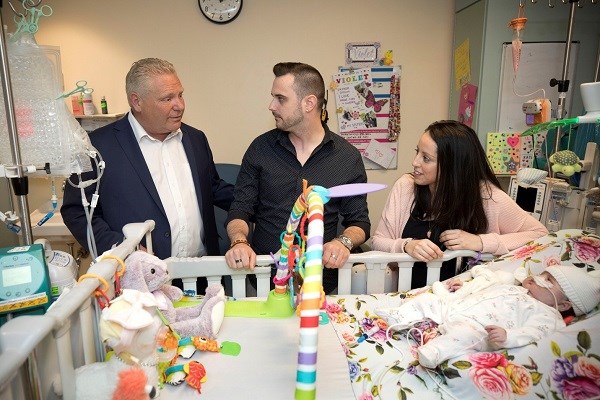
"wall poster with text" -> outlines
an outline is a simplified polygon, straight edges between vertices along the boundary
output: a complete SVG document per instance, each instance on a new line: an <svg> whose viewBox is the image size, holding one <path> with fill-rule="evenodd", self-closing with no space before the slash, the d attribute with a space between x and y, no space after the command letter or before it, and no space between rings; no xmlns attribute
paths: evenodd
<svg viewBox="0 0 600 400"><path fill-rule="evenodd" d="M401 66L390 66L388 67L372 67L353 69L344 67L340 68L338 74L333 75L331 88L335 90L336 108L336 113L338 120L339 134L347 140L361 152L366 169L397 169L397 139L400 132L400 88Z"/></svg>

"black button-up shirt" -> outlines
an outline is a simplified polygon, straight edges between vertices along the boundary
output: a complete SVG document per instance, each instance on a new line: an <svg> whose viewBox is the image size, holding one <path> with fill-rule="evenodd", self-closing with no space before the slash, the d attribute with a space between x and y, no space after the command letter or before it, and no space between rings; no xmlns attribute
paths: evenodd
<svg viewBox="0 0 600 400"><path fill-rule="evenodd" d="M327 188L348 183L363 183L367 181L367 176L359 151L342 137L332 132L325 125L325 135L323 140L312 153L304 165L298 161L295 150L286 132L275 129L261 135L252 142L244 156L234 193L235 199L231 206L227 220L239 219L254 223L252 238L252 246L257 254L276 253L281 248L280 235L285 229L294 203L302 192L302 182L305 178L309 185L318 185ZM333 198L324 205L324 243L332 240L338 233L338 220L341 216L343 227L358 226L365 232L365 237L369 238L370 228L366 195Z"/></svg>

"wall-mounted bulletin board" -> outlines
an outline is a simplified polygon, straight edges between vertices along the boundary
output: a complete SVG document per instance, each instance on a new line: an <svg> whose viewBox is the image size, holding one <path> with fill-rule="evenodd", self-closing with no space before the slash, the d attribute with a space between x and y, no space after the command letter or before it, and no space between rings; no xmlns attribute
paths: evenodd
<svg viewBox="0 0 600 400"><path fill-rule="evenodd" d="M332 87L335 91L336 113L338 119L339 133L360 151L366 169L397 169L397 139L400 132L400 96L401 66L384 66L379 67L351 68L341 67L338 73L332 76Z"/></svg>

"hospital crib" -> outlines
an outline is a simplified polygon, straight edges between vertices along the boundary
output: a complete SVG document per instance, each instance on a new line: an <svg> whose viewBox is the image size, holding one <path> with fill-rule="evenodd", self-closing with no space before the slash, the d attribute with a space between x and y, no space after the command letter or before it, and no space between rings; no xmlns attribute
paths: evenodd
<svg viewBox="0 0 600 400"><path fill-rule="evenodd" d="M104 347L98 340L97 325L99 309L93 294L101 283L98 278L87 278L78 283L43 315L23 315L8 321L0 330L0 400L75 399L75 368L104 358ZM388 262L398 262L398 290L406 290L410 284L411 270L414 260L406 254L393 254L372 251L364 253L351 255L346 265L340 270L338 294L351 294L352 279L366 280L366 293L384 293L387 275L390 280ZM232 276L232 293L235 298L245 297L245 278L248 271L228 269L223 257L204 257L199 258L172 258L167 261L172 278L182 278L185 289L195 288L196 276L206 276L210 282L220 282L222 276L228 275ZM149 236L154 226L153 220L142 223L128 225L123 229L126 240L110 253L123 260L134 250L146 235L146 243L151 243ZM258 265L253 272L257 275L257 292L259 297L266 296L269 290L270 266L273 261L270 256L257 256ZM468 251L448 251L442 259L428 264L428 284L438 280L442 261L459 257L475 257L476 253ZM112 283L118 265L115 259L104 259L93 265L89 271ZM108 296L112 298L114 294L113 285L109 285Z"/></svg>

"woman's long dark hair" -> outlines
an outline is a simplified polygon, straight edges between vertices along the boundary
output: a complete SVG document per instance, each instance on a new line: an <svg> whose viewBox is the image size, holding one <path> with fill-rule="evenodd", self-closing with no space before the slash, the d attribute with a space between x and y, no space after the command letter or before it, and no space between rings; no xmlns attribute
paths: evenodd
<svg viewBox="0 0 600 400"><path fill-rule="evenodd" d="M464 124L451 120L433 122L426 130L437 145L437 177L436 188L433 198L428 185L415 185L415 199L413 211L413 215L429 220L433 220L440 231L448 229L459 229L476 234L485 233L488 227L488 223L483 206L481 184L486 185L487 197L491 197L491 184L501 188L500 184L489 164L483 148L474 130Z"/></svg>

